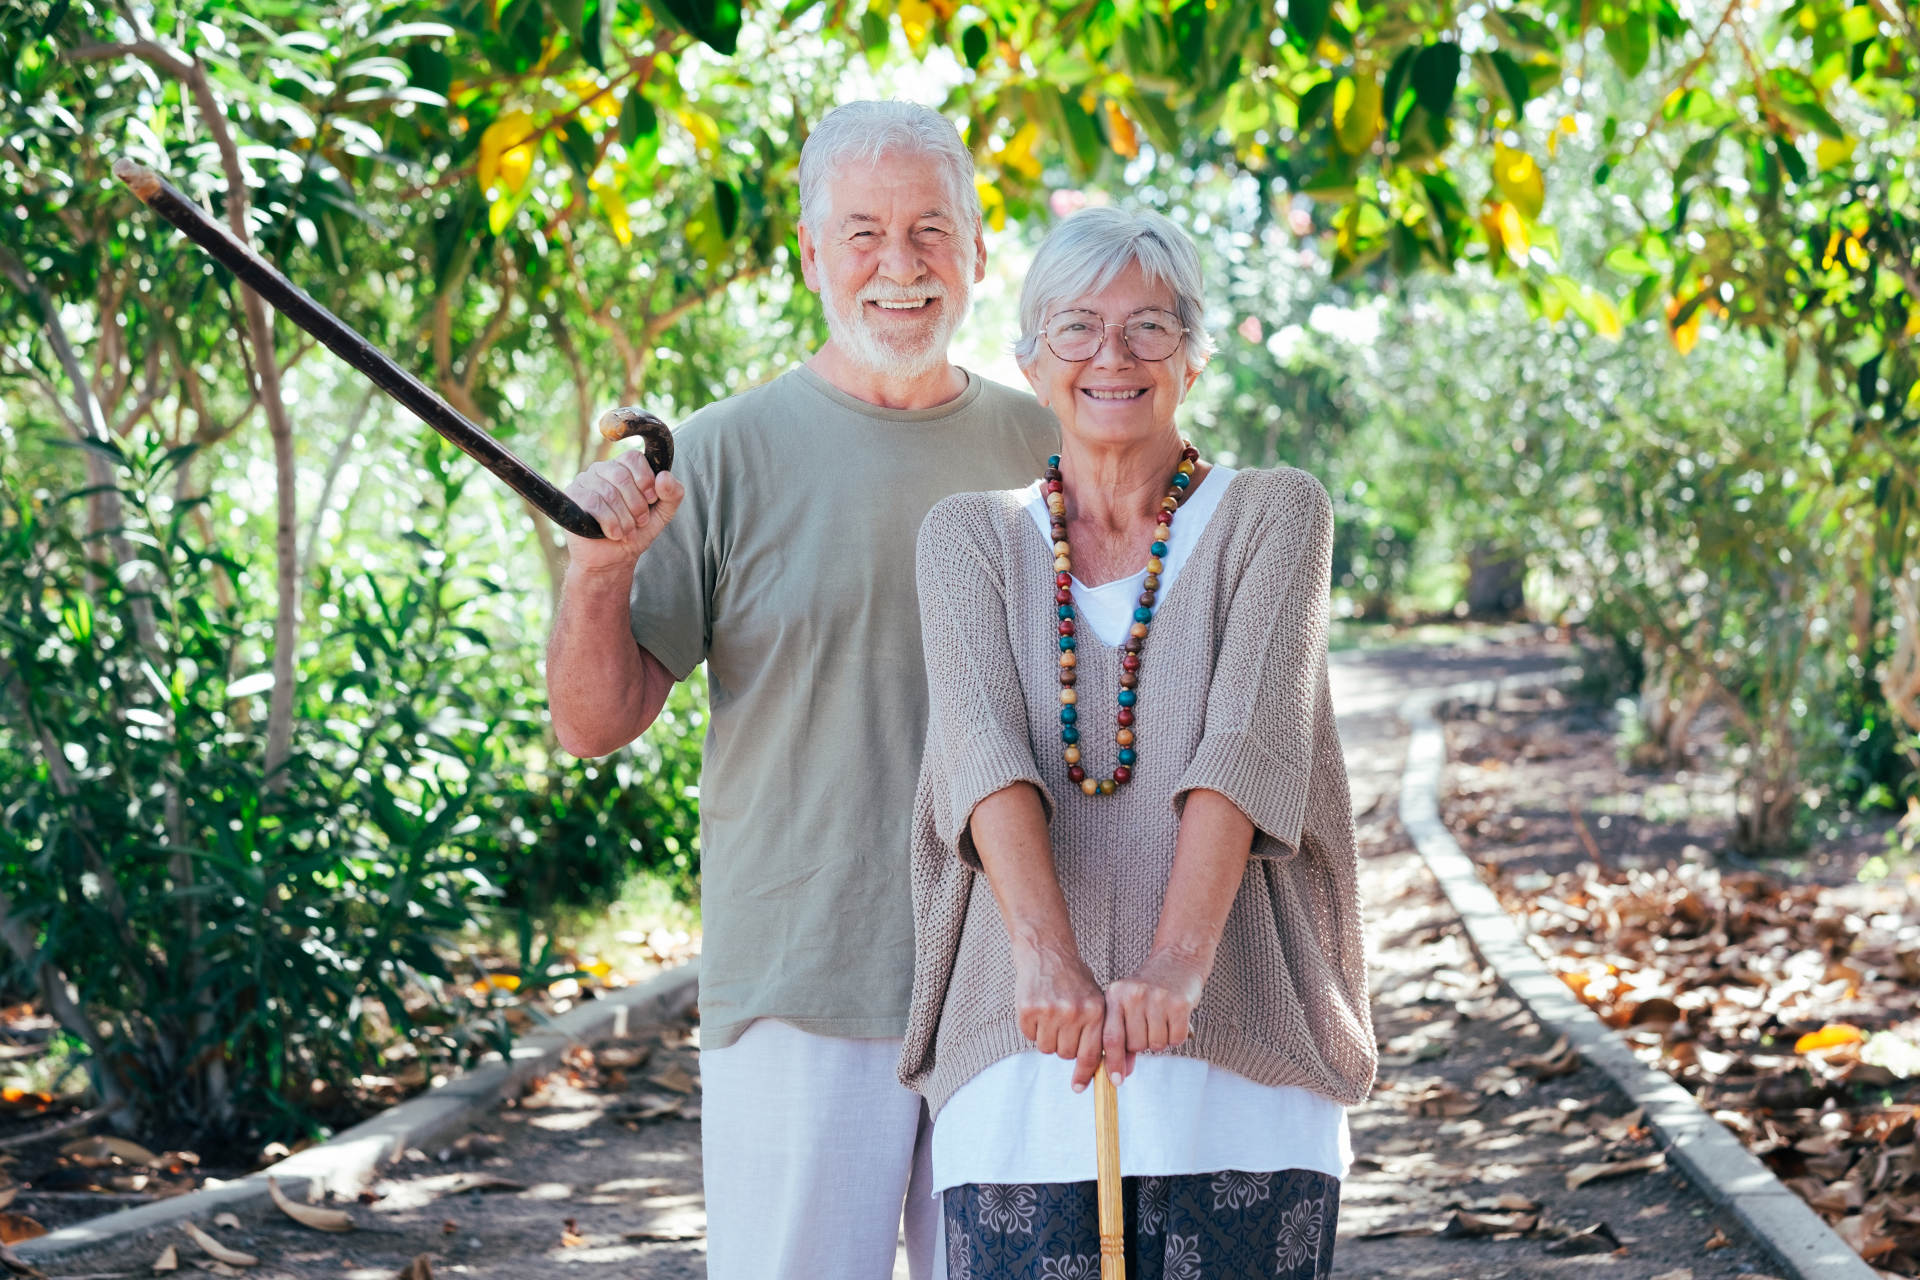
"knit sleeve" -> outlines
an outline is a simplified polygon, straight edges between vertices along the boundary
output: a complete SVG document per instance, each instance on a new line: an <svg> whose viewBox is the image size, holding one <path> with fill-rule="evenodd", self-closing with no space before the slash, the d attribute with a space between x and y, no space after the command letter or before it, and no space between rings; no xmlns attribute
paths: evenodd
<svg viewBox="0 0 1920 1280"><path fill-rule="evenodd" d="M1317 479L1292 469L1277 473L1263 499L1262 525L1233 591L1206 704L1203 733L1197 751L1175 790L1174 806L1181 810L1188 792L1200 788L1220 792L1236 805L1268 839L1255 839L1254 856L1289 858L1299 847L1314 762L1317 696L1327 680L1327 640L1333 523L1330 499Z"/></svg>
<svg viewBox="0 0 1920 1280"><path fill-rule="evenodd" d="M1005 576L991 512L982 495L962 495L936 505L922 525L916 545L917 582L930 696L929 726L923 769L938 771L945 786L932 816L937 837L969 867L981 869L968 827L973 809L988 796L1018 782L1029 782L1039 791L1049 820L1054 805L1035 761L1024 694L1009 637Z"/></svg>

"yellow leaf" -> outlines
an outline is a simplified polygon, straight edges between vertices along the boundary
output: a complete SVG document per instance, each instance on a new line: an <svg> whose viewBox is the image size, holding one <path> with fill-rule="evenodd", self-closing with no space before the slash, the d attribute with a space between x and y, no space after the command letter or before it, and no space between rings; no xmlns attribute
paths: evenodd
<svg viewBox="0 0 1920 1280"><path fill-rule="evenodd" d="M1798 1037L1793 1048L1796 1053L1814 1053L1864 1042L1866 1036L1860 1028L1846 1023L1829 1023L1817 1031Z"/></svg>
<svg viewBox="0 0 1920 1280"><path fill-rule="evenodd" d="M984 178L976 177L976 189L979 196L985 221L995 231L1004 231L1007 213L1005 198L998 188Z"/></svg>
<svg viewBox="0 0 1920 1280"><path fill-rule="evenodd" d="M1116 154L1129 159L1136 157L1139 149L1136 131L1132 123L1114 101L1108 99L1104 105L1110 145Z"/></svg>
<svg viewBox="0 0 1920 1280"><path fill-rule="evenodd" d="M1910 338L1920 335L1920 300L1910 300L1908 313L1903 332L1903 337ZM1916 383L1916 389L1920 389L1920 383Z"/></svg>
<svg viewBox="0 0 1920 1280"><path fill-rule="evenodd" d="M1020 127L1006 145L1001 154L1002 164L1030 179L1039 179L1043 166L1033 153L1039 134L1037 125L1030 121Z"/></svg>
<svg viewBox="0 0 1920 1280"><path fill-rule="evenodd" d="M1667 313L1670 339L1678 352L1683 356L1689 354L1697 343L1705 306L1695 307L1685 321L1676 323L1676 318L1688 302L1676 296L1668 302Z"/></svg>
<svg viewBox="0 0 1920 1280"><path fill-rule="evenodd" d="M583 971L602 981L606 980L612 972L612 965L605 960L595 959L590 961L583 962L579 967Z"/></svg>
<svg viewBox="0 0 1920 1280"><path fill-rule="evenodd" d="M1824 251L1821 263L1822 269L1831 269L1835 264L1838 255L1841 238L1841 234L1837 229L1831 235Z"/></svg>
<svg viewBox="0 0 1920 1280"><path fill-rule="evenodd" d="M917 49L924 45L938 13L927 0L899 0L896 10L909 43Z"/></svg>
<svg viewBox="0 0 1920 1280"><path fill-rule="evenodd" d="M1379 129L1382 95L1381 84L1368 70L1357 70L1355 75L1341 80L1335 87L1333 98L1333 116L1336 138L1341 148L1349 154L1358 154L1370 148Z"/></svg>
<svg viewBox="0 0 1920 1280"><path fill-rule="evenodd" d="M527 111L515 110L501 115L483 132L479 146L478 175L483 192L498 187L503 194L516 194L523 189L530 175L535 157L534 124L532 116Z"/></svg>
<svg viewBox="0 0 1920 1280"><path fill-rule="evenodd" d="M1864 271L1869 263L1869 258L1858 236L1849 234L1843 242L1844 255L1849 265L1856 271Z"/></svg>
<svg viewBox="0 0 1920 1280"><path fill-rule="evenodd" d="M473 988L476 994L483 994L488 990L517 991L520 985L519 977L508 974L490 974L474 984Z"/></svg>
<svg viewBox="0 0 1920 1280"><path fill-rule="evenodd" d="M1823 169L1834 168L1850 160L1858 146L1858 139L1851 137L1840 139L1823 139L1816 146L1816 158L1818 166Z"/></svg>
<svg viewBox="0 0 1920 1280"><path fill-rule="evenodd" d="M1538 218L1544 203L1544 179L1538 166L1531 154L1496 142L1492 176L1499 191L1529 219Z"/></svg>
<svg viewBox="0 0 1920 1280"><path fill-rule="evenodd" d="M690 108L677 113L677 118L693 137L697 146L702 153L711 154L718 148L720 140L717 122L708 113Z"/></svg>
<svg viewBox="0 0 1920 1280"><path fill-rule="evenodd" d="M496 235L501 234L510 222L518 206L518 200L512 196L503 196L492 201L489 207L488 221L491 232Z"/></svg>
<svg viewBox="0 0 1920 1280"><path fill-rule="evenodd" d="M623 248L630 245L633 238L629 213L625 201L612 186L601 186L596 191L597 200L604 215L617 240Z"/></svg>
<svg viewBox="0 0 1920 1280"><path fill-rule="evenodd" d="M1623 326L1617 309L1609 298L1594 292L1588 299L1590 319L1598 333L1602 336L1612 340L1617 340L1623 335Z"/></svg>
<svg viewBox="0 0 1920 1280"><path fill-rule="evenodd" d="M1530 240L1525 223L1518 209L1511 203L1502 202L1496 208L1495 214L1503 243L1511 257L1517 262L1524 261L1530 250Z"/></svg>

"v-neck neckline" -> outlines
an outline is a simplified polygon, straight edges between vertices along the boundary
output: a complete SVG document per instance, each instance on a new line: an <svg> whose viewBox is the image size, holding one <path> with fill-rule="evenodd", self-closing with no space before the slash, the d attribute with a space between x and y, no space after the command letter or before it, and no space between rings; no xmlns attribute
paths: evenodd
<svg viewBox="0 0 1920 1280"><path fill-rule="evenodd" d="M1184 586L1190 575L1187 571L1218 534L1222 522L1218 518L1233 496L1233 490L1248 470L1241 468L1232 475L1208 519L1207 526L1188 553L1181 572L1166 590L1154 611L1156 626L1169 608L1185 598ZM1047 544L1027 508L1023 489L1016 511L1019 523L1050 565L1052 562L1052 547ZM1110 645L1088 629L1089 634L1076 637L1077 645L1090 639L1107 653L1118 653L1124 650L1124 641L1119 645Z"/></svg>

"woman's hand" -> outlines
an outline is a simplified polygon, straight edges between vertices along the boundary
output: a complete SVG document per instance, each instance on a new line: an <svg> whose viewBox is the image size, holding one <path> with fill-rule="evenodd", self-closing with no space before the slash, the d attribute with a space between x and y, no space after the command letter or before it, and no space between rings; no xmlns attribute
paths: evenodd
<svg viewBox="0 0 1920 1280"><path fill-rule="evenodd" d="M1190 1017L1200 998L1210 966L1196 956L1156 949L1132 976L1114 982L1107 988L1102 1045L1109 1075L1118 1083L1131 1073L1137 1053L1163 1050L1183 1044L1190 1034Z"/></svg>
<svg viewBox="0 0 1920 1280"><path fill-rule="evenodd" d="M1015 949L1016 997L1020 1030L1040 1052L1076 1062L1071 1083L1075 1092L1082 1091L1093 1078L1100 1060L1107 1004L1090 971L1075 950L1046 946Z"/></svg>

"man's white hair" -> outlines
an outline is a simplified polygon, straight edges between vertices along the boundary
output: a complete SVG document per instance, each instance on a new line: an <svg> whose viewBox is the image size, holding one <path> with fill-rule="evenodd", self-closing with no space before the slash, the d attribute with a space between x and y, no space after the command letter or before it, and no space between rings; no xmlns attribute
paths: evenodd
<svg viewBox="0 0 1920 1280"><path fill-rule="evenodd" d="M982 210L976 186L974 160L953 123L932 109L911 102L863 100L843 104L825 115L804 143L799 164L801 224L818 236L830 211L833 176L850 164L870 164L885 156L923 156L933 161L969 236L980 226Z"/></svg>
<svg viewBox="0 0 1920 1280"><path fill-rule="evenodd" d="M1189 370L1203 369L1216 347L1204 325L1204 297L1200 258L1192 241L1178 225L1158 213L1105 206L1082 209L1058 224L1044 240L1026 276L1020 297L1020 335L1013 352L1022 367L1032 367L1048 315L1063 303L1102 291L1130 266L1138 266L1149 282L1165 286L1175 295L1177 317L1186 329L1185 358Z"/></svg>

